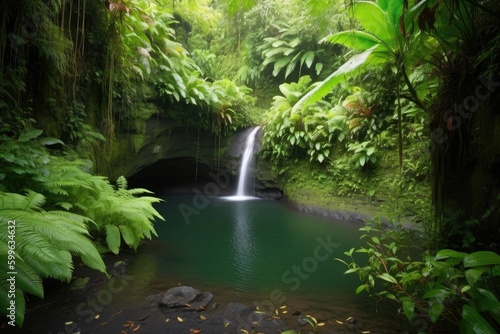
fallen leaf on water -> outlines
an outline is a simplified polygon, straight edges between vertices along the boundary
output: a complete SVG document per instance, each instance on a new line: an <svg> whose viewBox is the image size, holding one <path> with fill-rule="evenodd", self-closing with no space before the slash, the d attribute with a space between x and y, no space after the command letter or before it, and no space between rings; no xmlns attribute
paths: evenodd
<svg viewBox="0 0 500 334"><path fill-rule="evenodd" d="M164 321L167 323L171 320L168 318Z"/></svg>
<svg viewBox="0 0 500 334"><path fill-rule="evenodd" d="M204 310L205 310L205 307L204 307L200 305L199 308L199 309Z"/></svg>
<svg viewBox="0 0 500 334"><path fill-rule="evenodd" d="M73 321L69 321L64 323L66 324L64 325L69 325L73 324Z"/></svg>
<svg viewBox="0 0 500 334"><path fill-rule="evenodd" d="M207 320L206 316L202 315L200 315L200 318L203 320Z"/></svg>
<svg viewBox="0 0 500 334"><path fill-rule="evenodd" d="M325 325L325 323L323 322L319 323L318 322L317 326L320 327Z"/></svg>
<svg viewBox="0 0 500 334"><path fill-rule="evenodd" d="M259 323L255 321L251 323L254 324L252 325L259 326Z"/></svg>
<svg viewBox="0 0 500 334"><path fill-rule="evenodd" d="M186 307L191 307L191 305L186 303L185 306Z"/></svg>
<svg viewBox="0 0 500 334"><path fill-rule="evenodd" d="M339 324L343 324L343 322L338 320L334 320Z"/></svg>
<svg viewBox="0 0 500 334"><path fill-rule="evenodd" d="M177 317L177 319L179 322L183 322L185 320L183 318L179 317Z"/></svg>
<svg viewBox="0 0 500 334"><path fill-rule="evenodd" d="M202 332L200 329L190 329L191 333L194 334L198 334Z"/></svg>
<svg viewBox="0 0 500 334"><path fill-rule="evenodd" d="M281 312L283 313L284 314L285 314L289 311L285 310Z"/></svg>
<svg viewBox="0 0 500 334"><path fill-rule="evenodd" d="M230 323L229 322L225 322L224 325L225 328L229 326Z"/></svg>
<svg viewBox="0 0 500 334"><path fill-rule="evenodd" d="M121 330L121 334L127 334L127 332L123 330Z"/></svg>
<svg viewBox="0 0 500 334"><path fill-rule="evenodd" d="M348 321L349 321L353 318L351 317L349 317L345 320Z"/></svg>
<svg viewBox="0 0 500 334"><path fill-rule="evenodd" d="M276 311L275 309L275 314L278 315L279 314L277 309Z"/></svg>
<svg viewBox="0 0 500 334"><path fill-rule="evenodd" d="M93 318L98 319L100 318L100 315L98 314Z"/></svg>
<svg viewBox="0 0 500 334"><path fill-rule="evenodd" d="M137 331L140 327L142 325L139 324L138 326L132 329L133 332Z"/></svg>
<svg viewBox="0 0 500 334"><path fill-rule="evenodd" d="M286 305L282 306L281 305L280 309L283 309L287 307Z"/></svg>
<svg viewBox="0 0 500 334"><path fill-rule="evenodd" d="M365 334L369 334L371 332L369 331L362 331L361 333Z"/></svg>
<svg viewBox="0 0 500 334"><path fill-rule="evenodd" d="M242 333L249 334L247 330L243 329L240 330Z"/></svg>

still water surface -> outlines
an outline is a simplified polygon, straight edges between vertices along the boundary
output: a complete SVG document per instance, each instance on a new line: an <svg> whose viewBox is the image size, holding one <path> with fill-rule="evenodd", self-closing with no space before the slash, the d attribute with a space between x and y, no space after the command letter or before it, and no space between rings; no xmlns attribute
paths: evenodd
<svg viewBox="0 0 500 334"><path fill-rule="evenodd" d="M144 245L129 265L130 274L140 279L136 280L128 295L132 299L137 295L161 292L179 284L192 286L200 290L214 293L216 301L239 301L257 305L286 304L299 310L313 312L329 312L340 317L347 317L354 314L361 317L378 318L385 312L375 313L373 302L367 296L355 295L354 291L360 283L356 275L343 275L346 267L334 258L346 259L344 252L359 245L360 224L329 219L303 214L287 207L280 202L264 200L230 201L220 198L210 198L207 206L196 208L193 204L193 196L168 196L156 208L167 220L154 225L159 237Z"/></svg>

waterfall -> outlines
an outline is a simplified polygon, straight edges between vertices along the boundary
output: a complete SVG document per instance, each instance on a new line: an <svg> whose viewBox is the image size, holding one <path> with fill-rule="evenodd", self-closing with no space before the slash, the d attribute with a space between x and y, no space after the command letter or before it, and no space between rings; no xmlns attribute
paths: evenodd
<svg viewBox="0 0 500 334"><path fill-rule="evenodd" d="M247 194L248 186L248 182L250 175L252 172L252 160L255 142L256 135L260 127L256 126L247 137L245 146L241 162L238 181L237 190L235 197L235 199L241 199L250 198L254 194Z"/></svg>

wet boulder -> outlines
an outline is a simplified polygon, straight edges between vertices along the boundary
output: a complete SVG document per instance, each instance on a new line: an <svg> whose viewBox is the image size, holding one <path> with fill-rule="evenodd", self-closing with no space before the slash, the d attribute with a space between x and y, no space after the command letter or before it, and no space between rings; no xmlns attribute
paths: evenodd
<svg viewBox="0 0 500 334"><path fill-rule="evenodd" d="M168 308L185 307L185 310L204 310L207 306L213 299L213 295L209 292L201 292L198 290L188 286L180 286L169 289L162 297L159 303L159 306Z"/></svg>

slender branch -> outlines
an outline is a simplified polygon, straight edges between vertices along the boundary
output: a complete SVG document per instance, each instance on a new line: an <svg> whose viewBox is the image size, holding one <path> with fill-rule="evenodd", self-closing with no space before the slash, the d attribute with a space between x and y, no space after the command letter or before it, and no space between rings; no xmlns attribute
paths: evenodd
<svg viewBox="0 0 500 334"><path fill-rule="evenodd" d="M400 77L401 67L398 63L397 68L396 78L397 96L397 104L398 126L398 144L399 161L400 173L402 176L403 168L403 144L402 127L402 123L401 96Z"/></svg>

